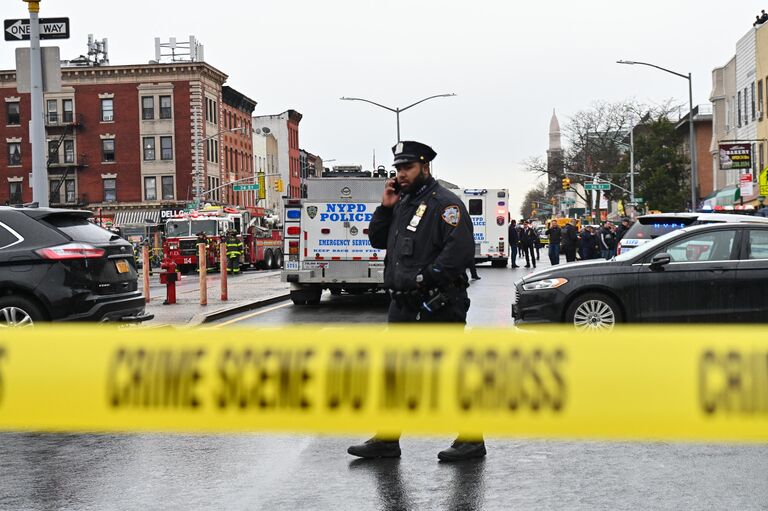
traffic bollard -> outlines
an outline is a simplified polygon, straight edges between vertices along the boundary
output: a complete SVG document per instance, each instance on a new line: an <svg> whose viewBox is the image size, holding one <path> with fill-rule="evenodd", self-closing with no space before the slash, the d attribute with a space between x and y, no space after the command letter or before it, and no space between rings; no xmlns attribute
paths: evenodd
<svg viewBox="0 0 768 511"><path fill-rule="evenodd" d="M150 275L151 267L150 269L149 246L144 244L142 247L142 261L143 277L144 293L145 303L150 303Z"/></svg>
<svg viewBox="0 0 768 511"><path fill-rule="evenodd" d="M225 243L220 243L220 265L221 287L221 301L228 301L228 292L227 279L228 275L227 254L227 248Z"/></svg>
<svg viewBox="0 0 768 511"><path fill-rule="evenodd" d="M199 243L198 246L199 281L200 293L200 305L207 305L207 270L206 266L207 262L206 257L206 247L205 243Z"/></svg>

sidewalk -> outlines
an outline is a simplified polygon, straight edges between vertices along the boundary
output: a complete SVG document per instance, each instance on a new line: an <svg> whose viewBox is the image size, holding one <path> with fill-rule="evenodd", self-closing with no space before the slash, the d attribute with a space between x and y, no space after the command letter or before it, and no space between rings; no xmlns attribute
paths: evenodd
<svg viewBox="0 0 768 511"><path fill-rule="evenodd" d="M197 274L184 275L177 285L177 303L173 305L163 305L166 294L166 286L160 284L156 269L151 277L150 292L150 302L146 306L146 312L154 314L154 319L141 324L146 327L156 327L169 325L186 326L195 326L277 301L289 299L289 283L280 283L280 271L247 271L235 276L229 275L227 279L229 301L220 301L221 289L219 273L208 274L207 279L207 288L208 306L200 306L199 278ZM143 290L143 275L139 273L139 287Z"/></svg>

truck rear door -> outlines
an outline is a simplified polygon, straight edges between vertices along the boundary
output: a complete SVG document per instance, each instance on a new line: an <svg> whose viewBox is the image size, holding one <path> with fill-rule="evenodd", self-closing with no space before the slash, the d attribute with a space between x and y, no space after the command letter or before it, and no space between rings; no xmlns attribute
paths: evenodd
<svg viewBox="0 0 768 511"><path fill-rule="evenodd" d="M302 226L304 233L304 261L356 261L383 260L385 251L372 248L368 239L368 225L378 203L352 202L305 202Z"/></svg>

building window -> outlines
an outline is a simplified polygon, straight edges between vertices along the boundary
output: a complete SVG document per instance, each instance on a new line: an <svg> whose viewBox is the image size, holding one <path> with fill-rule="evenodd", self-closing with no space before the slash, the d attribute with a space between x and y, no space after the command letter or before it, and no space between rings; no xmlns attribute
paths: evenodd
<svg viewBox="0 0 768 511"><path fill-rule="evenodd" d="M64 163L68 163L72 164L75 163L74 148L74 140L64 140L63 144L64 146Z"/></svg>
<svg viewBox="0 0 768 511"><path fill-rule="evenodd" d="M157 200L156 187L156 177L144 177L144 199L149 201L153 201Z"/></svg>
<svg viewBox="0 0 768 511"><path fill-rule="evenodd" d="M47 100L47 114L48 124L58 124L58 105L56 100Z"/></svg>
<svg viewBox="0 0 768 511"><path fill-rule="evenodd" d="M155 137L143 137L143 161L151 161L155 160Z"/></svg>
<svg viewBox="0 0 768 511"><path fill-rule="evenodd" d="M160 106L160 110L159 114L161 119L172 119L172 113L171 96L160 96L159 99Z"/></svg>
<svg viewBox="0 0 768 511"><path fill-rule="evenodd" d="M113 103L113 99L101 99L101 122L110 122L114 121Z"/></svg>
<svg viewBox="0 0 768 511"><path fill-rule="evenodd" d="M9 182L9 204L22 204L22 182Z"/></svg>
<svg viewBox="0 0 768 511"><path fill-rule="evenodd" d="M751 87L751 117L753 121L756 119L756 99L755 86L755 82L752 82Z"/></svg>
<svg viewBox="0 0 768 511"><path fill-rule="evenodd" d="M142 120L150 120L154 119L154 97L150 96L143 96L142 99Z"/></svg>
<svg viewBox="0 0 768 511"><path fill-rule="evenodd" d="M74 119L73 104L73 99L63 99L62 102L62 108L63 114L62 112L63 117L62 118L64 123L73 123Z"/></svg>
<svg viewBox="0 0 768 511"><path fill-rule="evenodd" d="M737 126L740 127L742 126L742 92L738 90L737 109L738 107L737 114Z"/></svg>
<svg viewBox="0 0 768 511"><path fill-rule="evenodd" d="M103 180L103 198L104 202L114 202L117 200L116 193L116 178L107 178Z"/></svg>
<svg viewBox="0 0 768 511"><path fill-rule="evenodd" d="M7 116L7 125L20 125L20 103L16 101L12 102L6 102Z"/></svg>
<svg viewBox="0 0 768 511"><path fill-rule="evenodd" d="M172 137L168 136L160 136L161 148L161 160L173 160L173 150Z"/></svg>
<svg viewBox="0 0 768 511"><path fill-rule="evenodd" d="M162 200L174 200L174 180L173 176L164 176L161 178L162 190Z"/></svg>
<svg viewBox="0 0 768 511"><path fill-rule="evenodd" d="M115 139L102 139L102 162L115 162Z"/></svg>
<svg viewBox="0 0 768 511"><path fill-rule="evenodd" d="M14 166L21 165L21 144L14 142L8 144L8 165Z"/></svg>
<svg viewBox="0 0 768 511"><path fill-rule="evenodd" d="M55 164L59 164L59 145L58 140L52 140L48 142L48 165Z"/></svg>
<svg viewBox="0 0 768 511"><path fill-rule="evenodd" d="M65 190L65 203L72 203L76 202L76 194L75 179L67 179L64 186Z"/></svg>

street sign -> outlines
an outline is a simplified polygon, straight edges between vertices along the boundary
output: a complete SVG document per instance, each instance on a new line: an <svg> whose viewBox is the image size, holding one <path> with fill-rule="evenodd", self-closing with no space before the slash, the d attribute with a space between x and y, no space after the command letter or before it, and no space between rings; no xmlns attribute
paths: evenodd
<svg viewBox="0 0 768 511"><path fill-rule="evenodd" d="M585 190L610 190L611 188L611 184L609 183L585 183L584 186Z"/></svg>
<svg viewBox="0 0 768 511"><path fill-rule="evenodd" d="M572 205L576 203L575 199L566 198L562 200L562 204L567 205Z"/></svg>
<svg viewBox="0 0 768 511"><path fill-rule="evenodd" d="M644 203L644 198L640 197L636 197L635 200L638 204L640 204Z"/></svg>
<svg viewBox="0 0 768 511"><path fill-rule="evenodd" d="M259 189L259 184L245 184L243 185L234 185L233 188L234 191L258 191Z"/></svg>
<svg viewBox="0 0 768 511"><path fill-rule="evenodd" d="M69 39L69 18L40 18L40 40L57 39ZM6 41L15 41L30 40L30 19L12 19L10 20L4 20L4 35Z"/></svg>

